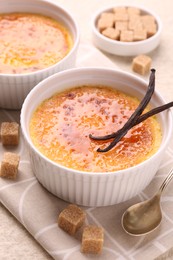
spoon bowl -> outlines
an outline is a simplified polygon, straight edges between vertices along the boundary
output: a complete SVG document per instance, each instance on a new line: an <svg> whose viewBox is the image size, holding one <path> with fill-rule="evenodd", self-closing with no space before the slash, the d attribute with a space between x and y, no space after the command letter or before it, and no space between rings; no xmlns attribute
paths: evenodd
<svg viewBox="0 0 173 260"><path fill-rule="evenodd" d="M133 235L137 236L146 234L154 230L158 227L161 222L162 218L162 214L160 205L160 201L162 192L167 186L173 177L173 169L172 169L160 187L157 193L152 198L147 200L143 202L138 203L128 208L124 213L122 217L122 226L125 231L130 234Z"/></svg>
<svg viewBox="0 0 173 260"><path fill-rule="evenodd" d="M122 225L125 231L136 236L148 233L155 229L160 223L162 218L162 215L159 200L160 200L160 196L156 195L151 199L140 203L138 203L128 208L124 213L122 219Z"/></svg>

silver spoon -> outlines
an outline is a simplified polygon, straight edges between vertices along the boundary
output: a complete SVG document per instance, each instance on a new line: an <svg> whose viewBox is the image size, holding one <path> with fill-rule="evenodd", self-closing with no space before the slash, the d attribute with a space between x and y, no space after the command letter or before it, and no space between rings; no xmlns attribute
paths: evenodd
<svg viewBox="0 0 173 260"><path fill-rule="evenodd" d="M124 213L122 217L122 226L127 233L134 235L142 235L150 232L154 230L160 223L162 218L162 214L160 205L160 201L161 195L163 191L167 186L172 179L173 177L173 169L172 169L160 187L157 193L150 199L143 202L138 203L128 208Z"/></svg>

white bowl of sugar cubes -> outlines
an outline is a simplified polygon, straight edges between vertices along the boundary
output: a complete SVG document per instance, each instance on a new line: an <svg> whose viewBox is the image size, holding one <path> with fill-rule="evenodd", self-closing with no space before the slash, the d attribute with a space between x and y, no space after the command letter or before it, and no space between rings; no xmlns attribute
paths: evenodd
<svg viewBox="0 0 173 260"><path fill-rule="evenodd" d="M92 23L92 36L94 44L100 49L106 52L117 55L124 56L135 56L141 54L145 54L150 52L156 48L160 42L162 27L162 23L159 17L148 9L142 7L129 5L130 6L123 6L118 5L100 10L95 14Z"/></svg>

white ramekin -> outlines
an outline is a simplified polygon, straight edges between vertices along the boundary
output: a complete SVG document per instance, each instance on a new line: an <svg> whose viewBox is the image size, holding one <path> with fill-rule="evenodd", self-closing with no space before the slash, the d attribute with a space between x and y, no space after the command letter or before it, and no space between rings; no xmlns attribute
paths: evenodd
<svg viewBox="0 0 173 260"><path fill-rule="evenodd" d="M136 166L127 169L114 172L107 172L101 173L95 172L82 172L68 168L53 162L40 153L33 144L30 137L29 128L30 119L34 111L42 101L50 97L55 93L60 92L68 88L76 86L88 84L92 85L97 84L106 85L136 96L140 99L146 94L147 84L144 80L131 74L116 70L100 68L81 68L68 70L58 73L40 82L28 95L23 104L21 114L21 126L24 138L29 151L32 168L35 175L39 181L45 188L58 197L70 202L86 206L105 206L115 204L130 199L143 190L150 182L156 173L161 163L165 151L172 135L173 123L172 115L170 111L164 111L157 116L161 126L163 136L161 145L158 151L152 157ZM151 107L156 107L165 103L163 99L156 90L151 101Z"/></svg>
<svg viewBox="0 0 173 260"><path fill-rule="evenodd" d="M32 88L45 78L60 71L71 68L75 66L76 58L77 51L79 43L79 30L77 24L71 15L64 8L45 0L6 0L1 2L0 9L0 13L23 12L33 13L37 13L52 17L66 26L71 34L74 42L74 44L70 52L60 61L54 65L39 71L29 73L25 74L0 74L0 107L10 109L20 109L22 105L25 98Z"/></svg>
<svg viewBox="0 0 173 260"><path fill-rule="evenodd" d="M155 49L159 44L161 38L162 24L161 20L158 15L144 7L141 6L129 4L125 6L131 7L135 7L140 9L142 14L147 14L152 15L155 19L157 26L157 30L156 34L149 38L145 40L138 41L132 42L124 42L110 39L101 34L97 28L97 23L98 19L103 12L110 12L115 7L122 7L122 5L116 5L109 7L102 9L101 9L94 14L91 24L92 32L92 38L93 42L96 46L97 47L102 50L109 53L121 56L134 56L148 53Z"/></svg>

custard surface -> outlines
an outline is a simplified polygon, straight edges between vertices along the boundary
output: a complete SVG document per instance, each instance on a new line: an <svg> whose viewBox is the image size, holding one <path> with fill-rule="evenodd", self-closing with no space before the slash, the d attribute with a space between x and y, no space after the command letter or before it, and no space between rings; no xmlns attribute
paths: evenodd
<svg viewBox="0 0 173 260"><path fill-rule="evenodd" d="M57 21L49 17L38 14L24 13L11 13L7 14L0 14L0 30L1 34L0 41L0 73L10 74L23 73L27 73L43 69L53 65L64 58L68 53L72 47L73 43L72 38L70 34L66 28Z"/></svg>
<svg viewBox="0 0 173 260"><path fill-rule="evenodd" d="M111 151L104 153L97 152L97 148L107 146L111 142L94 141L89 138L89 134L100 136L113 133L122 127L139 104L138 100L123 93L108 87L102 86L79 86L55 95L41 103L33 114L30 123L30 134L32 141L39 151L51 160L67 167L82 171L93 172L109 172L128 168L138 164L150 157L158 150L161 142L161 132L160 125L154 117L148 119L131 129L125 136Z"/></svg>

